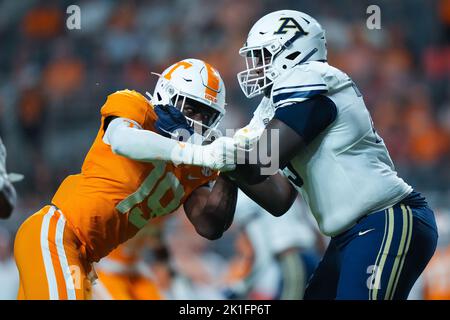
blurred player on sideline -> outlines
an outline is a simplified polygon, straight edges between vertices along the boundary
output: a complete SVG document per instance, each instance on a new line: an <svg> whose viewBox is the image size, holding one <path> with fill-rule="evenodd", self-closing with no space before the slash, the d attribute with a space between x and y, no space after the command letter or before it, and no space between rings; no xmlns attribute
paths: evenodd
<svg viewBox="0 0 450 320"><path fill-rule="evenodd" d="M222 151L227 139L219 138L207 146L202 144L211 131L215 129L225 112L225 86L217 70L205 62L194 59L186 59L175 64L165 70L159 78L151 102L137 91L123 90L109 95L101 110L101 121L99 131L86 157L80 173L65 178L50 203L25 221L17 232L14 253L20 276L19 299L91 299L91 287L94 276L92 264L107 255L120 244L131 238L153 218L169 214L184 204L186 214L199 234L209 239L218 239L231 223L234 213L237 189L227 178L218 175L216 170L226 171L234 167L228 159L224 158ZM185 142L176 141L173 137L182 138ZM214 187L209 184L215 180Z"/></svg>
<svg viewBox="0 0 450 320"><path fill-rule="evenodd" d="M17 295L17 290L19 286L19 275L14 261L13 252L13 238L11 233L5 228L0 225L0 285L1 283L0 292L0 300L15 300Z"/></svg>
<svg viewBox="0 0 450 320"><path fill-rule="evenodd" d="M281 217L273 217L242 192L239 192L234 225L241 230L236 240L236 248L237 252L232 260L227 277L228 286L226 292L230 298L290 300L297 300L302 299L307 282L318 262L320 257L315 251L316 235L312 228L311 222L306 220L302 213L303 209L299 198L297 199L287 213Z"/></svg>
<svg viewBox="0 0 450 320"><path fill-rule="evenodd" d="M98 277L93 286L93 300L159 300L164 298L157 286L155 277L152 273L150 267L144 260L144 253L148 250L152 250L155 241L159 238L160 228L160 221L148 225L139 231L135 236L119 246L115 249L106 257L102 259L94 266Z"/></svg>
<svg viewBox="0 0 450 320"><path fill-rule="evenodd" d="M419 279L416 283L409 298L420 300L450 300L450 219L450 211L441 208L435 210L436 216L436 222L440 233L436 251L430 262Z"/></svg>
<svg viewBox="0 0 450 320"><path fill-rule="evenodd" d="M5 147L0 137L0 219L4 219L8 218L11 214L16 204L17 197L15 188L11 183L22 180L22 175L10 173L11 174L7 174L6 169L6 157L7 155Z"/></svg>

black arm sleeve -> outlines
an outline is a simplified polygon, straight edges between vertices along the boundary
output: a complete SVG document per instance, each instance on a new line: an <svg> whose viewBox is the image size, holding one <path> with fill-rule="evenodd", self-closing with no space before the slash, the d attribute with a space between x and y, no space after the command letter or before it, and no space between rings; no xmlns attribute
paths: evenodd
<svg viewBox="0 0 450 320"><path fill-rule="evenodd" d="M301 136L307 145L332 123L336 119L337 113L337 108L333 101L327 97L322 95L318 95L305 101L293 104L283 107L277 109L274 117L287 125Z"/></svg>

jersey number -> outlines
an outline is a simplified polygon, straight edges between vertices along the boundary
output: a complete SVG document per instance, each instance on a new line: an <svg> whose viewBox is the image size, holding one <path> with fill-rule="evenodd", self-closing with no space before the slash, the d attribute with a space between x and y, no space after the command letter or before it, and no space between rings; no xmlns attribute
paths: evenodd
<svg viewBox="0 0 450 320"><path fill-rule="evenodd" d="M153 161L154 168L147 177L139 188L132 194L118 204L116 208L118 211L124 214L130 211L129 216L129 222L140 229L146 225L148 221L144 216L142 210L136 205L146 200L147 206L151 213L151 218L164 215L172 212L180 206L181 201L185 194L185 191L178 178L170 171L166 172L166 163L159 161ZM172 189L173 197L166 206L161 205L161 200L170 189Z"/></svg>

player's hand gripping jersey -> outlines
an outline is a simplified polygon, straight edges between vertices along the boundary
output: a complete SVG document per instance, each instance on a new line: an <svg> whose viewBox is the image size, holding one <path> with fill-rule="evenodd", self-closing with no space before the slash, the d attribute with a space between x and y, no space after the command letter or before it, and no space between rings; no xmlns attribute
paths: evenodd
<svg viewBox="0 0 450 320"><path fill-rule="evenodd" d="M112 151L111 146L103 142L105 118L112 116L131 119L130 126L139 126L145 130L155 131L155 122L157 118L152 105L140 94L134 91L124 90L110 95L101 110L101 125L96 138L85 160L80 174L70 176L65 179L56 193L52 201L63 212L69 223L75 226L75 231L86 246L87 253L93 261L97 261L108 253L119 244L130 238L152 218L171 213L181 205L193 190L215 178L216 174L209 170L199 167L182 165L176 166L170 162L157 161L149 162L138 162L116 154Z"/></svg>

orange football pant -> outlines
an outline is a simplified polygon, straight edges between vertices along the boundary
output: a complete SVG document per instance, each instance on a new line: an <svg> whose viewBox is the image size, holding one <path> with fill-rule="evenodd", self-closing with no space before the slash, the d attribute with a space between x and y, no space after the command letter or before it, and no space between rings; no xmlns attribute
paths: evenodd
<svg viewBox="0 0 450 320"><path fill-rule="evenodd" d="M98 280L94 286L94 299L103 300L159 300L164 299L155 284L151 280L139 275L111 273L98 270Z"/></svg>
<svg viewBox="0 0 450 320"><path fill-rule="evenodd" d="M88 276L92 269L84 254L84 248L76 235L68 224L61 211L55 207L48 205L29 217L21 226L17 232L14 247L14 254L20 277L20 285L18 295L19 300L60 300L91 299L91 281Z"/></svg>

